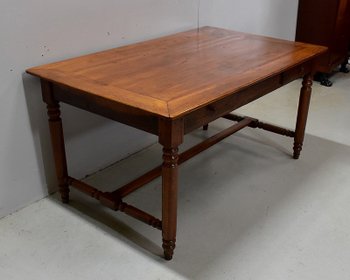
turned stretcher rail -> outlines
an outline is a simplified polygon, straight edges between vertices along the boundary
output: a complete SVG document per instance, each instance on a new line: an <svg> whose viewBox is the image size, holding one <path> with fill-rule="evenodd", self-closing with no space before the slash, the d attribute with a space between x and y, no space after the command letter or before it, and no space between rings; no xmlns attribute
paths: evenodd
<svg viewBox="0 0 350 280"><path fill-rule="evenodd" d="M222 140L227 137L235 133L245 127L258 128L262 129L282 135L290 137L294 137L295 133L296 132L283 128L274 125L261 122L258 120L253 118L240 116L232 114L229 114L222 117L232 121L238 122L238 123L207 139L184 152L179 155L178 164L181 164L198 154L214 145ZM120 197L124 197L135 191L144 185L154 180L160 176L162 170L161 166L158 166L141 176L125 185L112 193L113 196Z"/></svg>
<svg viewBox="0 0 350 280"><path fill-rule="evenodd" d="M122 201L122 198L130 194L160 176L162 172L162 166L160 165L151 170L113 192L103 192L93 187L82 181L69 177L67 179L67 184L100 201L104 205L114 210L122 212L158 229L162 230L162 222L158 219L147 213ZM237 122L237 123L218 133L212 136L182 153L179 156L178 164L182 164L188 160L245 127L259 128L280 134L292 137L294 136L294 132L274 125L263 123L258 120L253 118L240 116L232 114L229 114L222 117L226 119Z"/></svg>
<svg viewBox="0 0 350 280"><path fill-rule="evenodd" d="M114 197L108 192L103 192L91 186L84 182L68 176L68 184L82 192L100 201L103 205L108 207L116 211L120 211L130 216L151 226L160 230L162 229L162 222L158 219L151 215L135 207L124 202L119 198Z"/></svg>
<svg viewBox="0 0 350 280"><path fill-rule="evenodd" d="M162 171L162 166L157 166L157 167L113 192L103 192L95 188L84 182L71 177L67 177L67 184L90 196L100 201L104 205L114 210L123 212L128 215L137 219L160 230L162 229L162 222L153 216L141 210L122 201L122 198L133 192L160 176ZM184 152L179 155L179 164L183 163L193 157L229 136L245 127L250 125L255 120L247 117L248 118L243 118L237 123L205 140Z"/></svg>
<svg viewBox="0 0 350 280"><path fill-rule="evenodd" d="M257 119L253 119L252 117L253 121L251 124L247 125L252 128L257 128L269 131L274 133L279 134L284 136L293 137L295 136L295 132L278 126L262 122ZM238 121L238 122L246 118L245 116L241 116L233 114L228 114L222 117L224 118L233 121Z"/></svg>
<svg viewBox="0 0 350 280"><path fill-rule="evenodd" d="M181 164L205 150L209 148L222 140L249 125L255 120L247 117L240 120L237 124L233 125L198 144L186 151L180 154L179 157L178 164ZM161 175L162 170L162 166L160 165L134 180L113 192L112 193L113 196L122 198L126 196L135 191L144 185L152 181Z"/></svg>

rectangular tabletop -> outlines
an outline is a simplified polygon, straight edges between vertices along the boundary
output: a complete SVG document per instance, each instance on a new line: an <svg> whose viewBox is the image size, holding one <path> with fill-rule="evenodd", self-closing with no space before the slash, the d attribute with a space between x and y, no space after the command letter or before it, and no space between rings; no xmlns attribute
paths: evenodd
<svg viewBox="0 0 350 280"><path fill-rule="evenodd" d="M199 29L183 32L153 40L88 55L42 66L31 68L27 72L48 81L76 90L81 94L89 95L103 100L116 107L123 105L161 117L172 118L177 118L242 90L313 58L326 50L324 47L281 40L211 27L204 27Z"/></svg>

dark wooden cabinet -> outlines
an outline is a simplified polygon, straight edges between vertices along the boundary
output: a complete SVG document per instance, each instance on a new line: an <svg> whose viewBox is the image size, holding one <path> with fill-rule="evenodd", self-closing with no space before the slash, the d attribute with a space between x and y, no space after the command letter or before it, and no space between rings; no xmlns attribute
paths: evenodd
<svg viewBox="0 0 350 280"><path fill-rule="evenodd" d="M326 46L329 48L328 53L323 57L318 71L325 74L329 74L338 66L342 64L341 71L347 71L346 64L348 56L350 37L350 0L299 0L298 18L297 22L296 41L311 43ZM328 80L328 77L323 75L321 82L325 85L332 85Z"/></svg>

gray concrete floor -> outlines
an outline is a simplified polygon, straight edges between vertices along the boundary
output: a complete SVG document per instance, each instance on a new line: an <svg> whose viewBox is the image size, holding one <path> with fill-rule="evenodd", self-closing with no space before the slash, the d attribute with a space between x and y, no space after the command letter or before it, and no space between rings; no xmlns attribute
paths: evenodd
<svg viewBox="0 0 350 280"><path fill-rule="evenodd" d="M334 87L326 88L315 84L305 143L301 158L297 161L291 159L292 147L291 139L261 131L247 128L182 165L180 169L179 212L177 246L174 259L168 263L162 259L161 238L160 232L122 214L102 207L96 202L72 190L72 200L69 206L61 205L56 194L0 220L0 279L66 279L231 279L267 279L327 279L338 280L350 279L350 132L349 128L350 112L350 75L336 74ZM295 82L242 109L238 112L288 127L293 128L300 81ZM160 146L153 146L88 178L88 182L105 190L113 189L160 162ZM127 201L160 217L160 180L157 180L128 197ZM208 133L199 130L186 137L186 147L227 126L229 121L219 120L210 125Z"/></svg>

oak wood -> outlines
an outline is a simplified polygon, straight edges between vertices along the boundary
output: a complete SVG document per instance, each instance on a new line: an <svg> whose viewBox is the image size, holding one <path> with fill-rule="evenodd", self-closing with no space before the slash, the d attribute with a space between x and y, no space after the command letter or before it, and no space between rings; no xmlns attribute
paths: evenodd
<svg viewBox="0 0 350 280"><path fill-rule="evenodd" d="M185 134L190 132L200 127L204 124L208 124L210 122L231 112L236 109L253 101L265 95L298 78L302 77L307 73L311 72L313 68L313 64L312 61L308 61L302 64L298 64L286 70L276 74L266 79L259 81L249 87L240 90L231 95L221 99L213 101L212 103L204 107L199 108L189 113L184 117L185 127Z"/></svg>
<svg viewBox="0 0 350 280"><path fill-rule="evenodd" d="M295 136L295 132L288 129L267 123L262 122L257 119L250 118L252 119L252 121L248 126L252 128L258 128L269 131L274 133L279 134L284 136L293 137ZM223 117L223 118L234 121L238 121L239 122L247 118L247 117L234 114L228 114L224 116Z"/></svg>
<svg viewBox="0 0 350 280"><path fill-rule="evenodd" d="M92 197L92 198L96 198L98 201L100 198L104 193L86 183L82 181L69 176L68 178L68 182L70 186L72 186L82 192Z"/></svg>
<svg viewBox="0 0 350 280"><path fill-rule="evenodd" d="M102 192L90 185L84 182L71 177L68 178L68 183L75 188L84 193L95 199L100 201L103 205L108 207L114 210L123 212L128 215L151 226L161 230L162 228L162 224L160 220L145 212L135 207L124 202L118 197L113 196L110 192Z"/></svg>
<svg viewBox="0 0 350 280"><path fill-rule="evenodd" d="M172 259L176 241L177 221L177 199L178 177L178 147L164 146L163 151L162 179L162 231L164 255L166 260L170 260Z"/></svg>
<svg viewBox="0 0 350 280"><path fill-rule="evenodd" d="M114 196L123 198L123 197L127 196L140 188L146 184L150 183L151 182L160 176L161 176L162 170L162 166L160 165L147 172L134 180L119 188L111 194L115 195Z"/></svg>
<svg viewBox="0 0 350 280"><path fill-rule="evenodd" d="M249 118L240 118L239 123L236 124L212 136L198 144L185 151L178 156L178 163L179 165L214 145L219 142L225 138L242 129L247 126L251 126L252 122L256 122L257 120ZM160 165L147 172L134 180L121 187L112 193L113 196L122 198L130 194L158 177L162 175L162 165Z"/></svg>
<svg viewBox="0 0 350 280"><path fill-rule="evenodd" d="M290 136L295 136L294 157L299 156L303 141L311 90L310 80L319 62L320 56L327 51L325 47L293 42L210 27L180 33L161 38L29 69L27 72L41 78L44 101L48 104L51 135L55 157L56 169L63 201L68 201L68 183L86 193L112 209L122 211L131 216L162 230L164 254L166 259L171 259L176 245L177 209L178 164L200 152L236 131L246 126L257 127ZM156 168L115 192L105 193L78 180L68 177L59 107L58 101L63 102L149 132L158 136L159 143L163 146L163 162L161 168ZM179 156L178 149L184 139L184 135L199 127L209 128L205 125L220 117L227 116L232 111L302 76L304 80L300 101L295 135L292 132L248 118L241 119L239 123L183 153ZM159 174L160 169L162 176L162 221L122 201L122 197L130 193Z"/></svg>
<svg viewBox="0 0 350 280"><path fill-rule="evenodd" d="M295 132L294 141L294 153L293 155L294 159L298 159L300 155L300 153L302 149L305 132L306 125L309 107L312 89L311 90L312 84L312 75L308 74L304 76L300 93L298 112Z"/></svg>
<svg viewBox="0 0 350 280"><path fill-rule="evenodd" d="M162 230L162 222L158 219L147 213L133 206L123 202L120 202L118 210L122 212L123 212L128 215L151 226L157 229Z"/></svg>
<svg viewBox="0 0 350 280"><path fill-rule="evenodd" d="M62 203L69 203L69 188L67 180L68 179L68 175L66 157L64 139L62 124L60 108L58 101L54 99L52 92L52 84L46 81L41 80L41 85L43 101L47 104L47 112L49 119L49 126L54 159L55 161L55 165L56 173L58 181L59 190L61 197Z"/></svg>
<svg viewBox="0 0 350 280"><path fill-rule="evenodd" d="M274 74L285 71L312 58L324 51L323 47L281 40L211 27L202 28L180 33L153 40L67 60L42 66L31 68L27 72L54 83L76 89L88 95L100 97L100 103L108 103L116 110L122 104L161 116L175 118L188 113L193 110L211 103L269 77Z"/></svg>
<svg viewBox="0 0 350 280"><path fill-rule="evenodd" d="M124 124L129 125L153 134L158 135L158 117L152 113L146 112L137 108L122 104L118 104L118 110L115 110L113 104L104 101L100 96L92 95L88 95L79 90L56 84L53 84L52 89L53 96L58 100L84 110L97 114Z"/></svg>
<svg viewBox="0 0 350 280"><path fill-rule="evenodd" d="M184 135L184 123L183 119L165 119L161 118L159 122L159 142L163 147L162 181L162 231L164 256L167 261L172 259L176 241L177 221L177 200L178 178L178 147L182 144Z"/></svg>

